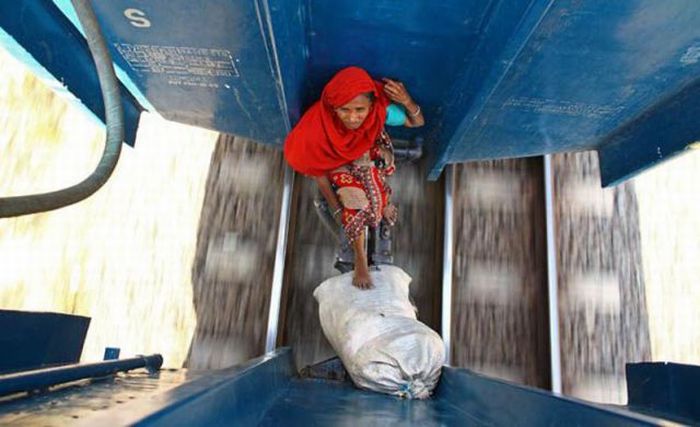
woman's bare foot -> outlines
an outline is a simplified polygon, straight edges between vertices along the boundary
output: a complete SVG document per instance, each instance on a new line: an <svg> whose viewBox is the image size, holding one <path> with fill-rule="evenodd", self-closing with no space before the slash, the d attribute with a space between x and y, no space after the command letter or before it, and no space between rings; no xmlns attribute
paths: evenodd
<svg viewBox="0 0 700 427"><path fill-rule="evenodd" d="M355 255L355 266L352 284L359 289L370 289L374 287L369 271L367 259L367 255L364 248L364 242L365 238L363 232L353 243L353 248Z"/></svg>
<svg viewBox="0 0 700 427"><path fill-rule="evenodd" d="M384 208L383 215L384 219L386 219L390 225L394 225L398 219L398 209L395 205L390 203Z"/></svg>
<svg viewBox="0 0 700 427"><path fill-rule="evenodd" d="M352 284L358 288L363 290L370 289L374 287L372 280L367 267L357 266L355 267Z"/></svg>

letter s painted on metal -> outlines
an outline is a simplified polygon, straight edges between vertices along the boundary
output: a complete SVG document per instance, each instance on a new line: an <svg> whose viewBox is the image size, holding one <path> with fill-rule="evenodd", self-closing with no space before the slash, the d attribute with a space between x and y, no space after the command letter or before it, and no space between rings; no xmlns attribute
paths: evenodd
<svg viewBox="0 0 700 427"><path fill-rule="evenodd" d="M146 14L141 10L133 8L129 8L124 10L123 14L129 21L132 26L139 28L147 28L151 27L151 21L146 18Z"/></svg>

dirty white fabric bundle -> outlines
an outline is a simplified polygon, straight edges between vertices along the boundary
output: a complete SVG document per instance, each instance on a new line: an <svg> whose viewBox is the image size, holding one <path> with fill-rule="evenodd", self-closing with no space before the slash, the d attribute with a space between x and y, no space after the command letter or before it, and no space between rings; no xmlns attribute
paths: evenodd
<svg viewBox="0 0 700 427"><path fill-rule="evenodd" d="M380 270L371 272L375 288L368 290L360 290L352 285L352 272L330 278L315 289L314 296L319 304L320 321L325 335L341 359L352 380L359 387L408 398L424 399L428 397L437 384L444 361L444 345L439 335L416 318L416 310L409 300L409 284L412 278L397 266L381 266Z"/></svg>

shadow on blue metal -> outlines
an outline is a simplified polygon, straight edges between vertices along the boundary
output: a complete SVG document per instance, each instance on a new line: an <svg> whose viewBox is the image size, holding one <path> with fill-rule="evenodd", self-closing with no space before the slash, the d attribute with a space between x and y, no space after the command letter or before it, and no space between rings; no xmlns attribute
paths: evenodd
<svg viewBox="0 0 700 427"><path fill-rule="evenodd" d="M0 310L0 374L44 367L77 363L80 359L85 339L90 322L90 318L82 316L55 313Z"/></svg>
<svg viewBox="0 0 700 427"><path fill-rule="evenodd" d="M0 43L37 74L46 76L46 71L87 107L101 122L105 120L104 105L97 74L93 60L86 41L75 27L50 0L38 0L27 2L0 2L0 26L8 35L0 35ZM121 85L122 105L124 116L124 143L134 146L141 111L144 110L125 87ZM27 52L38 64L27 61ZM37 67L43 67L45 71Z"/></svg>
<svg viewBox="0 0 700 427"><path fill-rule="evenodd" d="M281 144L290 128L310 104L318 98L325 82L342 66L361 65L377 78L385 76L403 80L426 115L425 128L391 130L398 139L424 138L430 165L429 177L435 180L447 164L475 160L533 156L564 151L599 150L605 184L615 183L699 140L697 87L700 83L700 4L695 0L632 0L614 3L589 0L453 0L438 2L397 2L393 0L212 0L204 3L185 0L115 1L95 2L96 12L118 62L158 112L169 119L247 137L264 143ZM46 17L18 16L17 8L33 11L32 7L8 5L1 8L15 17L2 20L3 27L14 28L18 19L26 29L45 26ZM48 51L69 59L71 52L50 41ZM31 36L21 44L38 44ZM60 38L71 32L60 26ZM40 63L50 56L37 52Z"/></svg>
<svg viewBox="0 0 700 427"><path fill-rule="evenodd" d="M700 424L700 367L673 363L658 362L656 363L641 363L627 364L626 370L628 397L628 407L633 410L650 414L661 417L668 417L684 423L695 424Z"/></svg>
<svg viewBox="0 0 700 427"><path fill-rule="evenodd" d="M347 372L343 365L341 360L337 357L334 357L307 367L306 367L301 370L299 374L301 378L327 379L328 380L345 381L349 379Z"/></svg>

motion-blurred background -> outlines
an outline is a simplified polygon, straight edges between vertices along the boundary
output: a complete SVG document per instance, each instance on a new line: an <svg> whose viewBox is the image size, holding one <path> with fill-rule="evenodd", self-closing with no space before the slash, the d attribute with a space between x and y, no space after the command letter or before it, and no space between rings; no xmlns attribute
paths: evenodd
<svg viewBox="0 0 700 427"><path fill-rule="evenodd" d="M228 366L263 353L284 164L280 152L249 141L166 121L154 114L144 113L134 149L125 146L114 176L101 191L84 202L53 212L0 221L0 308L72 313L92 317L82 359L99 360L106 346L120 347L123 355L158 352L164 355L166 367L198 369ZM595 153L554 155L555 197L560 296L559 308L565 393L602 402L624 402L624 362L646 360L664 360L700 364L700 217L700 150L694 150L615 188L600 189ZM456 167L457 189L455 204L456 235L453 309L453 364L522 383L544 387L547 381L546 268L541 159L528 159L469 163ZM0 196L54 190L79 181L93 169L102 151L104 135L101 125L50 90L4 51L0 51ZM310 202L315 190L309 181L297 178L288 251L280 344L294 345L300 367L333 355L319 329L312 289L333 272L333 242L318 225ZM413 276L412 291L422 321L439 330L442 183L426 183L421 163L401 168L394 185L402 216L394 239L396 263Z"/></svg>

